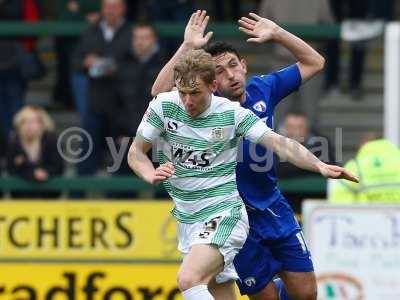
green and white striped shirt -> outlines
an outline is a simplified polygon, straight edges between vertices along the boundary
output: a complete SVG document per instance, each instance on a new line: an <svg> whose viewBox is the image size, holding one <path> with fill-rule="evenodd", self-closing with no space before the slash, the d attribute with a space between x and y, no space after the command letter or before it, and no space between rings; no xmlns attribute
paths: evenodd
<svg viewBox="0 0 400 300"><path fill-rule="evenodd" d="M147 142L153 143L153 150L157 151L160 163L172 162L176 170L174 175L164 182L164 186L175 202L175 207L172 213L181 223L193 223L201 221L220 211L242 204L242 201L237 190L235 173L237 150L239 139L243 137L256 143L270 128L249 110L242 108L239 104L222 97L212 96L211 104L206 111L194 118L187 114L177 91L160 94L152 100L138 129L138 135L142 136Z"/></svg>

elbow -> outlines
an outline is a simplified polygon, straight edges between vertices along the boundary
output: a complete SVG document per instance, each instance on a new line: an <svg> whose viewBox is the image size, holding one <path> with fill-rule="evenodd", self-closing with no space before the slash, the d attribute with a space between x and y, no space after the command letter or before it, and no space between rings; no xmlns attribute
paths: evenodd
<svg viewBox="0 0 400 300"><path fill-rule="evenodd" d="M322 55L318 54L318 56L316 58L315 65L317 72L319 72L323 70L325 66L326 61L324 57Z"/></svg>
<svg viewBox="0 0 400 300"><path fill-rule="evenodd" d="M156 85L154 83L151 89L151 95L153 98L157 96L159 93L159 91Z"/></svg>

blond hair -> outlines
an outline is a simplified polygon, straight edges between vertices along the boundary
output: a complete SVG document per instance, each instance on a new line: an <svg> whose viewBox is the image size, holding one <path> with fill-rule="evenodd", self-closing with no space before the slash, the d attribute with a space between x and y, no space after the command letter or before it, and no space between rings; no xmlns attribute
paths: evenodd
<svg viewBox="0 0 400 300"><path fill-rule="evenodd" d="M20 110L16 113L13 119L13 125L18 132L22 124L25 120L28 114L33 113L37 115L42 125L43 130L46 131L53 131L55 127L53 121L47 112L42 108L38 106L30 105L26 105Z"/></svg>
<svg viewBox="0 0 400 300"><path fill-rule="evenodd" d="M174 68L174 79L176 84L178 88L181 87L187 89L194 89L195 87L197 77L199 77L207 84L211 84L215 78L215 64L210 54L201 49L196 50L192 50L182 56Z"/></svg>

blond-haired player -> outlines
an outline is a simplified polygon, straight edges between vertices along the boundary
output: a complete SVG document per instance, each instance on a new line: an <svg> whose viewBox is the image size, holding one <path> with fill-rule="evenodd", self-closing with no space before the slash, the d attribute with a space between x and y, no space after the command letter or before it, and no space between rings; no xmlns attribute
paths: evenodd
<svg viewBox="0 0 400 300"><path fill-rule="evenodd" d="M172 213L178 222L179 249L185 256L178 275L178 284L185 300L235 299L234 282L237 276L233 263L233 259L246 240L248 229L247 215L237 189L235 171L238 140L242 137L271 149L279 156L301 168L321 173L324 177L357 180L343 168L325 164L319 160L300 144L273 132L257 117L250 111L227 99L213 95L216 88L215 73L215 66L211 55L202 50L192 50L182 57L174 68L174 78L178 91L162 93L152 100L139 128L135 140L130 149L128 161L132 169L148 183L157 184L162 182L175 203ZM157 140L162 142L159 157L162 165L155 170L146 154ZM212 291L208 290L207 285L215 278L217 284Z"/></svg>

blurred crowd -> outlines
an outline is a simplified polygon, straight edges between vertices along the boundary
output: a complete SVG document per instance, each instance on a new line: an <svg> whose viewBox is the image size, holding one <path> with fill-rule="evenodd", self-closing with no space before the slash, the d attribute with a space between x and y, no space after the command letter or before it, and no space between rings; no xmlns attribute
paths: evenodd
<svg viewBox="0 0 400 300"><path fill-rule="evenodd" d="M204 8L203 2L207 2L207 8L214 21L234 22L243 14L250 10L256 10L261 15L279 23L308 24L331 24L349 19L369 21L378 19L388 21L394 18L395 0L311 0L205 1L183 0L155 1L93 0L0 0L0 19L33 22L49 19L63 21L84 21L91 24L81 37L55 37L54 44L57 66L57 76L52 98L67 107L71 106L78 112L80 125L94 139L91 146L83 139L82 149L94 146L91 156L76 165L76 174L81 175L94 175L104 166L106 144L105 137L112 137L119 152L125 138L134 136L138 125L151 97L151 87L158 73L180 43L180 38L160 38L153 24L159 22L186 22L195 8ZM29 81L41 79L46 75L46 68L38 55L36 39L29 37L0 39L0 124L2 145L9 145L1 149L7 172L29 180L46 181L49 177L64 174L64 164L57 150L57 134L50 116L42 108L23 104ZM312 80L293 96L297 101L285 101L280 110L282 133L297 140L311 149L316 147L313 137L321 135L312 127L316 113L316 104L322 93L343 93L344 82L340 75L341 42L338 38L322 42L318 41L312 42L313 46L325 54L327 61L326 73ZM351 43L348 84L345 88L355 100L363 99L363 72L367 47L364 39ZM276 69L292 63L293 58L282 49L277 48L272 51L274 65L270 68ZM283 162L279 168L280 178L290 178L307 175ZM56 197L58 192L28 193L21 191L13 193L14 197ZM333 162L334 148L328 140L323 160ZM114 175L132 175L125 159ZM304 110L297 110L299 106Z"/></svg>

